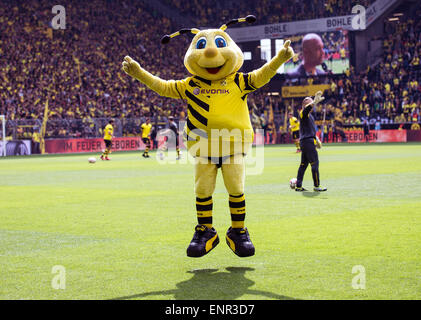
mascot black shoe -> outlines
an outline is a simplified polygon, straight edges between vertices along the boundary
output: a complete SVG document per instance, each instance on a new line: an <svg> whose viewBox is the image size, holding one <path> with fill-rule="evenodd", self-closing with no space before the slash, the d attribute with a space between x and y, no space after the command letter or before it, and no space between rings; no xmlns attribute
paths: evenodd
<svg viewBox="0 0 421 320"><path fill-rule="evenodd" d="M227 232L226 236L226 240L227 244L230 248L237 256L242 257L246 257L253 256L255 252L255 248L251 241L247 228L234 228L230 227Z"/></svg>
<svg viewBox="0 0 421 320"><path fill-rule="evenodd" d="M215 229L213 228L209 228L204 225L197 225L195 228L195 232L192 240L190 244L187 249L187 256L192 257L201 257L210 252L214 248L216 247L219 242L219 238Z"/></svg>

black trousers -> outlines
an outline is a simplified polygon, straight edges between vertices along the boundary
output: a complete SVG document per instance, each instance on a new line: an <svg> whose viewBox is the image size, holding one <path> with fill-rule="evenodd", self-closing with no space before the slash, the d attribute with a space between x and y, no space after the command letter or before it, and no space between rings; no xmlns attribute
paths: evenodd
<svg viewBox="0 0 421 320"><path fill-rule="evenodd" d="M313 181L315 187L319 187L320 183L319 166L318 153L314 142L314 138L307 138L300 141L301 153L301 162L298 170L297 179L297 187L302 187L302 183L305 172L310 163L311 166Z"/></svg>

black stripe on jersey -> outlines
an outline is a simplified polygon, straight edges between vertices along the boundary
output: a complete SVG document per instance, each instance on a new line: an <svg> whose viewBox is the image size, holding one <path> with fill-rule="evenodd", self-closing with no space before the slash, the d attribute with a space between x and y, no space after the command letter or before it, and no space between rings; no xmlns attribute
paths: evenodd
<svg viewBox="0 0 421 320"><path fill-rule="evenodd" d="M241 91L242 91L240 86L239 79L239 73L236 73L234 80L235 84L237 85L240 90Z"/></svg>
<svg viewBox="0 0 421 320"><path fill-rule="evenodd" d="M207 139L208 137L206 132L194 126L188 118L187 121L187 127L196 134L202 137Z"/></svg>
<svg viewBox="0 0 421 320"><path fill-rule="evenodd" d="M210 86L211 86L212 82L211 80L207 80L202 78L198 76L194 76L194 78Z"/></svg>
<svg viewBox="0 0 421 320"><path fill-rule="evenodd" d="M183 99L179 91L177 86L177 82L175 82L175 87L177 91L179 96L180 96L181 99Z"/></svg>
<svg viewBox="0 0 421 320"><path fill-rule="evenodd" d="M186 96L194 102L199 106L204 109L204 110L209 111L209 105L196 97L191 93L187 90L185 90L185 92Z"/></svg>
<svg viewBox="0 0 421 320"><path fill-rule="evenodd" d="M240 98L243 100L244 101L248 94L249 93L245 94Z"/></svg>
<svg viewBox="0 0 421 320"><path fill-rule="evenodd" d="M243 74L243 78L245 83L245 90L255 90L257 89L253 87L250 82L250 76L247 72L247 74Z"/></svg>
<svg viewBox="0 0 421 320"><path fill-rule="evenodd" d="M206 202L210 200L212 200L212 196L206 198L202 198L196 197L196 201L199 202Z"/></svg>
<svg viewBox="0 0 421 320"><path fill-rule="evenodd" d="M202 115L197 111L189 104L188 105L188 109L193 117L205 126L207 126L208 120L207 118Z"/></svg>
<svg viewBox="0 0 421 320"><path fill-rule="evenodd" d="M200 89L200 85L195 82L192 80L190 80L189 83L190 86L193 87L199 87Z"/></svg>

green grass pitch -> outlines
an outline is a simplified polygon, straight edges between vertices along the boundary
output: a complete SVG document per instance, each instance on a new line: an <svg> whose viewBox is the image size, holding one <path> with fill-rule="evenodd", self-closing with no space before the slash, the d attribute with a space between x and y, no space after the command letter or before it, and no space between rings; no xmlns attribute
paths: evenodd
<svg viewBox="0 0 421 320"><path fill-rule="evenodd" d="M325 193L297 193L289 188L289 180L296 175L300 156L292 145L266 147L264 174L247 176L246 191L246 224L256 248L256 256L241 259L232 253L225 242L225 233L230 224L227 194L220 173L214 197L214 225L220 236L220 244L205 257L193 259L186 256L186 248L191 239L196 221L192 164L158 164L152 152L152 159L143 159L140 152L111 154L112 161L88 164L88 153L83 155L10 158L0 159L0 299L293 299L421 299L421 144L327 145L319 152L321 181L329 190ZM57 274L52 269L56 265L65 267L65 289L54 289L52 285ZM303 187L312 188L311 172L308 168ZM355 284L361 284L365 276L365 289L355 289ZM364 267L353 273L354 266Z"/></svg>

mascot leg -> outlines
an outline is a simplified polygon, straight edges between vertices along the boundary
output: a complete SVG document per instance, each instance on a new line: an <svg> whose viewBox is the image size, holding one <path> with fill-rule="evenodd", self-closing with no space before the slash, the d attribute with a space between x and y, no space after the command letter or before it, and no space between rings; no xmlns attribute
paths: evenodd
<svg viewBox="0 0 421 320"><path fill-rule="evenodd" d="M226 236L226 242L235 254L241 257L245 257L254 255L255 249L251 241L247 228L244 227L245 213L246 215L244 189L245 179L245 166L244 155L239 158L235 157L235 161L232 161L233 157L230 159L229 163L223 164L221 168L226 189L229 195L229 203L232 225L228 230Z"/></svg>
<svg viewBox="0 0 421 320"><path fill-rule="evenodd" d="M212 215L213 203L212 196L215 188L217 172L217 165L210 162L203 162L196 158L195 171L195 183L196 205L198 224L195 228L195 232L192 240L187 249L187 255L190 257L200 257L206 254L214 248L219 242L219 238L216 231L212 226Z"/></svg>
<svg viewBox="0 0 421 320"><path fill-rule="evenodd" d="M215 189L216 180L217 174L217 166L212 163L201 163L198 160L195 165L195 183L196 205L198 224L203 225L209 228L212 228L212 213L213 205L212 196Z"/></svg>
<svg viewBox="0 0 421 320"><path fill-rule="evenodd" d="M221 168L225 186L227 191L229 195L229 204L232 224L232 228L244 228L244 224L245 216L246 212L245 207L244 184L245 180L245 165L243 160L242 163L237 163L223 164Z"/></svg>

